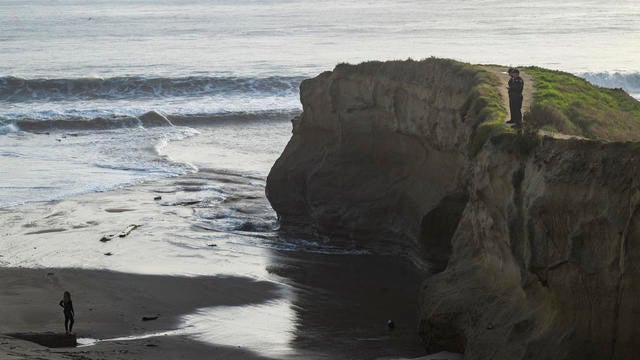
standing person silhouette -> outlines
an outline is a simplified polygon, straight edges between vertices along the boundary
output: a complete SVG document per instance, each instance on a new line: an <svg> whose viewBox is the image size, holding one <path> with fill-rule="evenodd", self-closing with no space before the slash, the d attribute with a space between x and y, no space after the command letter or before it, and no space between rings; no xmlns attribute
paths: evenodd
<svg viewBox="0 0 640 360"><path fill-rule="evenodd" d="M513 124L517 127L520 127L522 123L522 116L521 109L523 101L523 96L524 80L520 77L518 69L511 68L509 70L509 74L511 78L508 83L509 106L510 106L511 119L506 123Z"/></svg>
<svg viewBox="0 0 640 360"><path fill-rule="evenodd" d="M72 334L72 330L74 323L74 311L70 293L66 290L63 295L63 299L59 303L60 306L63 307L63 310L65 318L65 330L67 335Z"/></svg>

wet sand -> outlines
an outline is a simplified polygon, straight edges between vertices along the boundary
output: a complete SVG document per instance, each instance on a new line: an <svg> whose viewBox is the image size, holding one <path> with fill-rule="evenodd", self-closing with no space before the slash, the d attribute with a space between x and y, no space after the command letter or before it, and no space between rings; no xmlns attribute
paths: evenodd
<svg viewBox="0 0 640 360"><path fill-rule="evenodd" d="M272 266L284 266L278 272L287 277L287 283L294 287L292 303L297 313L298 322L293 343L296 349L326 356L331 359L411 358L426 354L417 333L418 294L420 283L418 276L405 260L396 256L376 255L347 255L299 254L275 254ZM393 328L388 327L388 320L393 320Z"/></svg>
<svg viewBox="0 0 640 360"><path fill-rule="evenodd" d="M0 209L0 327L0 334L23 332L63 332L63 314L58 304L64 290L71 291L76 313L75 332L79 338L101 340L91 346L52 349L0 335L0 359L206 359L210 358L239 359L384 359L411 358L425 355L417 330L419 277L408 261L383 248L367 249L367 244L281 233L278 228L277 220L264 195L264 177L222 169L201 167L199 172L179 177L162 179L106 192L81 195L62 200ZM187 144L183 144L201 158L207 151ZM155 321L141 321L143 316L159 316ZM394 329L387 327L387 320L394 320Z"/></svg>
<svg viewBox="0 0 640 360"><path fill-rule="evenodd" d="M91 338L104 340L92 346L73 348L47 349L38 345L0 337L0 357L18 354L27 358L48 353L71 359L202 359L214 354L223 358L253 359L268 358L332 358L339 359L410 358L425 354L416 333L417 289L414 273L400 264L397 258L371 255L361 256L344 255L338 260L335 255L305 254L296 256L275 253L268 268L281 275L273 275L275 281L261 281L240 277L189 277L142 275L93 270L67 269L0 269L0 316L3 320L0 333L63 331L63 315L57 304L64 289L72 291L76 314L75 332L79 338ZM260 349L238 346L221 346L197 340L188 335L180 335L181 317L201 308L224 306L248 306L247 313L251 312L251 305L263 304L285 296L296 317L290 344L292 351L282 356L262 356ZM146 334L161 334L147 338L111 340L111 339ZM258 320L241 326L265 326ZM158 316L157 320L143 321L142 316ZM387 320L394 320L394 329L387 327Z"/></svg>
<svg viewBox="0 0 640 360"><path fill-rule="evenodd" d="M49 331L59 332L64 331L62 309L58 304L65 290L71 291L76 317L75 331L79 337L102 339L148 333L176 328L178 317L192 312L198 308L214 306L236 306L261 303L278 297L278 287L276 283L239 277L186 277L130 274L96 270L68 269L10 269L0 269L0 301L3 305L0 309L0 333L10 332ZM144 317L158 316L158 320L142 321Z"/></svg>
<svg viewBox="0 0 640 360"><path fill-rule="evenodd" d="M252 229L241 237L232 231L224 236L219 232L229 220L212 218L212 222L192 218L194 212L205 213L221 211L219 207L194 209L194 205L167 205L151 200L154 190L167 185L155 183L41 206L29 206L3 215L6 240L18 248L2 247L0 261L9 262L13 256L25 256L24 264L38 260L58 267L66 262L86 267L104 266L129 272L62 267L30 268L0 267L0 333L63 331L63 313L57 304L66 289L72 293L76 314L75 331L78 337L104 340L133 336L130 340L102 341L92 346L69 349L47 349L35 344L3 338L7 346L0 347L0 358L39 358L45 353L72 359L198 359L211 357L247 359L258 358L348 358L361 359L409 357L424 355L417 333L416 317L419 281L407 261L392 255L359 253L335 253L337 240L328 248L320 240L306 239L302 243L318 241L310 247L275 231L256 231L268 221L255 214L257 199L246 201L226 200L227 208L255 218L240 225ZM184 318L204 309L226 309L237 309L242 316L236 321L211 313L198 321L213 326L202 335L192 332ZM108 242L98 241L104 234L121 232L130 222L142 225L123 238L116 236ZM135 210L128 212L106 212L132 199L139 197ZM271 328L264 315L275 317L291 327ZM184 193L163 194L163 202L178 197L182 203ZM287 314L281 313L282 307L268 308L273 301L284 303ZM244 343L244 338L267 338L266 342ZM160 272L164 269L168 274L136 274L131 271ZM270 347L284 344L286 350L275 353ZM39 232L49 226L66 231ZM158 320L142 321L142 316L158 316ZM393 320L396 326L390 331L386 320ZM160 334L145 339L137 338L148 334ZM186 184L187 178L170 179ZM225 178L226 184L235 182L231 176Z"/></svg>
<svg viewBox="0 0 640 360"><path fill-rule="evenodd" d="M279 297L278 288L275 283L244 278L224 277L186 277L141 275L91 270L67 269L0 269L0 303L1 333L26 332L64 332L63 315L58 303L64 290L72 291L76 316L75 332L79 338L105 339L175 330L178 326L180 316L192 312L198 308L214 306L237 306L260 303ZM75 358L80 355L90 358L97 358L109 354L109 358L119 359L156 358L160 359L185 358L202 358L212 352L231 358L261 358L240 348L217 347L197 342L182 336L158 336L139 340L104 341L92 346L72 349L51 349L47 351L35 344L22 344L23 356L30 356L34 353L50 352ZM12 353L3 345L0 355L7 356ZM158 316L158 320L142 321L143 316Z"/></svg>

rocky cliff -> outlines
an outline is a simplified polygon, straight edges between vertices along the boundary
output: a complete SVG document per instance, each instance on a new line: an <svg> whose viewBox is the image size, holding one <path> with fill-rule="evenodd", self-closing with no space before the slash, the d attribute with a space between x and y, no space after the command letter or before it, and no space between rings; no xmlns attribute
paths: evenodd
<svg viewBox="0 0 640 360"><path fill-rule="evenodd" d="M425 275L419 330L429 351L464 351L466 359L576 359L590 358L631 359L638 346L633 344L640 331L633 326L640 309L638 293L640 246L640 147L630 143L612 143L521 136L510 132L502 125L504 110L494 75L480 68L447 60L431 59L419 62L414 61L341 65L301 84L302 115L293 121L293 137L268 177L267 194L284 227L312 228L321 233L386 243L399 248L419 264L430 264L432 275Z"/></svg>
<svg viewBox="0 0 640 360"><path fill-rule="evenodd" d="M428 279L423 290L422 334L431 349L452 348L464 349L470 359L635 359L638 348L635 341L640 335L640 329L635 326L640 308L638 300L640 240L640 156L640 152L627 144L606 144L587 141L544 139L532 144L512 136L503 136L490 140L470 167L469 200L452 241L454 249L446 270Z"/></svg>
<svg viewBox="0 0 640 360"><path fill-rule="evenodd" d="M439 252L425 251L424 256L434 255L438 264L442 265L442 254L448 253L449 241L466 202L466 169L468 148L476 127L490 115L484 106L495 88L486 86L486 76L461 63L433 60L422 62L365 63L358 66L341 65L301 84L302 115L293 120L293 135L285 150L270 172L267 183L267 197L280 216L282 226L311 226L322 233L350 237L382 240L395 239L394 244L404 247L410 253L420 253L422 243L426 242L427 248L440 247ZM437 224L437 233L426 229Z"/></svg>

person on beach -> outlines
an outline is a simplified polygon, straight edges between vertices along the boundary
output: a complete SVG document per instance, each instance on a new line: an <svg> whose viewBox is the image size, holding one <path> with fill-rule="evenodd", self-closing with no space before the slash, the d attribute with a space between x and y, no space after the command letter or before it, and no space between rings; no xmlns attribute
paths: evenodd
<svg viewBox="0 0 640 360"><path fill-rule="evenodd" d="M524 82L522 78L520 77L518 69L511 68L509 70L509 74L511 78L508 83L507 89L508 89L510 111L511 115L511 119L506 123L515 125L516 127L520 127L522 123L522 116L521 109L523 101L523 94Z"/></svg>
<svg viewBox="0 0 640 360"><path fill-rule="evenodd" d="M64 324L65 326L65 330L67 335L72 334L72 330L74 322L74 311L70 293L66 290L63 295L63 299L58 303L63 309L65 320Z"/></svg>

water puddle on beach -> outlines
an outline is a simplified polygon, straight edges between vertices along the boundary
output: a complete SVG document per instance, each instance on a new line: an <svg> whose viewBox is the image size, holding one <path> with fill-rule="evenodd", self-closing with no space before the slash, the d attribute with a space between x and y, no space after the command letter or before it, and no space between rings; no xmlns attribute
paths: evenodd
<svg viewBox="0 0 640 360"><path fill-rule="evenodd" d="M217 307L198 310L193 314L188 315L182 318L185 329L189 335L200 341L220 345L246 348L257 353L271 357L282 358L295 353L292 347L292 342L296 325L296 314L288 300L280 299L263 304L237 307Z"/></svg>
<svg viewBox="0 0 640 360"><path fill-rule="evenodd" d="M284 299L279 299L262 304L243 306L223 306L199 309L192 313L181 318L179 329L106 339L78 338L79 347L86 347L105 342L116 342L142 340L165 336L186 336L201 342L210 344L240 348L269 357L279 359L294 356L296 352L291 345L294 335L296 314L288 300Z"/></svg>

